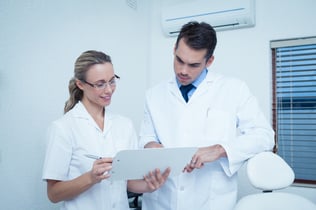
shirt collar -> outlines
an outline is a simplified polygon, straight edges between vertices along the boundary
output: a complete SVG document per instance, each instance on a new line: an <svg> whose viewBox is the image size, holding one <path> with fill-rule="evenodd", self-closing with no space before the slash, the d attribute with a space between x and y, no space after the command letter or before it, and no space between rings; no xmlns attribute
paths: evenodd
<svg viewBox="0 0 316 210"><path fill-rule="evenodd" d="M206 68L205 68L196 79L196 81L195 79L192 83L196 89L198 86L199 86L206 77L208 73L208 69ZM178 85L179 88L181 85L178 80L176 80Z"/></svg>

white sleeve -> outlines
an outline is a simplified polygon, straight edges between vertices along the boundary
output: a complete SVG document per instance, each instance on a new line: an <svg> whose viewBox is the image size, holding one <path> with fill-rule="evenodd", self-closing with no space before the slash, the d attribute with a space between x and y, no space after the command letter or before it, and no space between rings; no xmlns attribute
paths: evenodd
<svg viewBox="0 0 316 210"><path fill-rule="evenodd" d="M244 162L256 154L265 151L269 151L273 149L274 143L274 132L271 127L270 123L268 122L260 109L259 105L256 99L250 92L246 84L242 83L237 94L238 96L237 121L236 125L238 130L237 138L222 145L227 153L227 158L221 158L220 161L223 168L226 174L230 176L237 172Z"/></svg>
<svg viewBox="0 0 316 210"><path fill-rule="evenodd" d="M65 126L62 126L55 121L49 128L47 133L47 137L48 143L47 141L46 155L44 163L42 178L44 180L50 179L55 180L67 180L69 168L70 163L72 155L72 149L71 138L67 134L65 130Z"/></svg>
<svg viewBox="0 0 316 210"><path fill-rule="evenodd" d="M156 133L153 123L150 111L148 105L148 96L146 99L146 103L144 109L144 114L143 119L140 130L140 135L139 148L144 148L145 145L149 142L155 141L159 143L159 140Z"/></svg>

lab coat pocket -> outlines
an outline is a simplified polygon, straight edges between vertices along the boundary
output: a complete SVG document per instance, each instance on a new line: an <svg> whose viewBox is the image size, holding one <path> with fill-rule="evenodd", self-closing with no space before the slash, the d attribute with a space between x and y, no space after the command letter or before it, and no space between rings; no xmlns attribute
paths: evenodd
<svg viewBox="0 0 316 210"><path fill-rule="evenodd" d="M227 138L227 134L231 131L228 129L232 129L230 127L233 122L233 118L231 114L228 112L221 109L215 108L209 108L207 111L206 115L206 119L205 128L206 139L215 143L219 143L221 141L225 141Z"/></svg>

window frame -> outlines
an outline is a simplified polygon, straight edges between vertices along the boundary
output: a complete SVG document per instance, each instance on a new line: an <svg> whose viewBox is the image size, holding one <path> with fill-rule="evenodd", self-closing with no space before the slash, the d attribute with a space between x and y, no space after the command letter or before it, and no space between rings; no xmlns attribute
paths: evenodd
<svg viewBox="0 0 316 210"><path fill-rule="evenodd" d="M307 45L316 44L316 36L314 37L308 37L298 38L279 40L274 40L270 41L271 56L272 66L272 125L275 132L275 146L273 150L277 154L279 150L279 142L278 138L279 134L278 125L278 114L279 110L278 105L277 90L278 92L277 79L277 49L280 48L287 47L291 47ZM311 185L316 188L316 176L314 180L299 179L295 178L294 183L297 184L306 184ZM278 154L281 156L282 158L282 154ZM287 164L291 165L290 163ZM312 122L311 125L313 125ZM315 81L316 83L316 78Z"/></svg>

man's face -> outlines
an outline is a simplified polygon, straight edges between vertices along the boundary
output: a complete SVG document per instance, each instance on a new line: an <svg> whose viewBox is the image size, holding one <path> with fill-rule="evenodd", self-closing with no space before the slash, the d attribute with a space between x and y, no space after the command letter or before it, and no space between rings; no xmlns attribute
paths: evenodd
<svg viewBox="0 0 316 210"><path fill-rule="evenodd" d="M200 50L195 50L186 45L186 43L181 39L178 44L178 48L174 50L174 71L178 80L182 85L186 85L192 83L200 74L203 70L211 64L214 58L213 56L207 61L206 62L205 56L208 50L204 49Z"/></svg>

